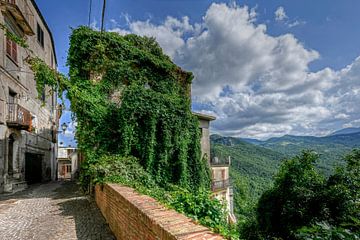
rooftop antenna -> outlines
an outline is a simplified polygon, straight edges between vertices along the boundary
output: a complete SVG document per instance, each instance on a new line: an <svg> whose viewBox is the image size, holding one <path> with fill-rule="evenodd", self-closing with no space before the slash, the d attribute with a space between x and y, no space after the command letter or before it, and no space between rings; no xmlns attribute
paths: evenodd
<svg viewBox="0 0 360 240"><path fill-rule="evenodd" d="M105 31L104 30L104 20L105 14L106 4L106 0L103 0L102 16L101 25L101 32Z"/></svg>

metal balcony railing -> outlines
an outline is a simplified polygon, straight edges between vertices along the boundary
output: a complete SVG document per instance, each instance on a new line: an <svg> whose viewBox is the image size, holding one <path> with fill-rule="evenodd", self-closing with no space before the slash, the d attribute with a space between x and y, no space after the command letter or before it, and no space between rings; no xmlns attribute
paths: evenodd
<svg viewBox="0 0 360 240"><path fill-rule="evenodd" d="M230 186L230 182L229 179L225 179L227 180L215 180L217 181L213 180L212 183L212 191L220 190L228 188Z"/></svg>
<svg viewBox="0 0 360 240"><path fill-rule="evenodd" d="M11 127L23 129L27 129L30 127L31 123L31 115L29 111L19 105L15 103L9 103L8 106L7 124L10 128Z"/></svg>
<svg viewBox="0 0 360 240"><path fill-rule="evenodd" d="M27 0L0 0L0 7L2 10L6 10L8 12L13 16L17 23L23 30L25 34L29 35L33 35L35 34L33 30L34 26L34 15L31 11Z"/></svg>

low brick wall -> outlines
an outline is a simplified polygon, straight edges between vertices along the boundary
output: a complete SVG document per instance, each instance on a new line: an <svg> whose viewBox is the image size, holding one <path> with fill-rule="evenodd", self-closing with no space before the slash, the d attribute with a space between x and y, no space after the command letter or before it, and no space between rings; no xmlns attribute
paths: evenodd
<svg viewBox="0 0 360 240"><path fill-rule="evenodd" d="M102 186L97 185L95 189L95 196L96 202L114 234L120 240L152 240L158 239L171 240L175 239L212 240L225 239L220 236L211 232L208 228L195 223L189 218L172 210L167 209L151 197L139 194L132 189L118 184L106 184Z"/></svg>

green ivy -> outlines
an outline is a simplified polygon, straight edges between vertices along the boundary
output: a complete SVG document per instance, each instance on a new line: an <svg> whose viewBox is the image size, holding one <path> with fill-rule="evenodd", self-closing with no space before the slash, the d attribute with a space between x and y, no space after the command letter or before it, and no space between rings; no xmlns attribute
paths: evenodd
<svg viewBox="0 0 360 240"><path fill-rule="evenodd" d="M19 45L24 48L28 48L29 47L27 43L25 38L22 38L18 36L9 30L7 26L4 24L0 23L0 29L2 29L5 33L6 36L13 41Z"/></svg>
<svg viewBox="0 0 360 240"><path fill-rule="evenodd" d="M26 59L28 64L30 65L30 69L35 73L34 77L36 82L36 86L38 94L39 99L44 91L46 86L50 86L53 90L57 90L58 92L58 97L62 99L62 94L64 90L65 92L67 80L65 76L54 69L50 68L49 67L44 61L37 57L30 57Z"/></svg>

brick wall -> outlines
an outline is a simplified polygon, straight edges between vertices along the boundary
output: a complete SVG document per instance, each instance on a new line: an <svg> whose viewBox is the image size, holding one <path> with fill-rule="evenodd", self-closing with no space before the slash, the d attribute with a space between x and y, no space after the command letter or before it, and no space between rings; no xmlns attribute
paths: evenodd
<svg viewBox="0 0 360 240"><path fill-rule="evenodd" d="M125 187L118 184L106 184L102 186L97 185L95 189L95 200L110 227L117 239L136 240L140 239L145 240L161 239L168 240L178 239L207 240L216 240L225 239L220 236L211 232L208 228L202 226L195 223L189 218L172 210L167 209L151 197L139 194L131 188Z"/></svg>

